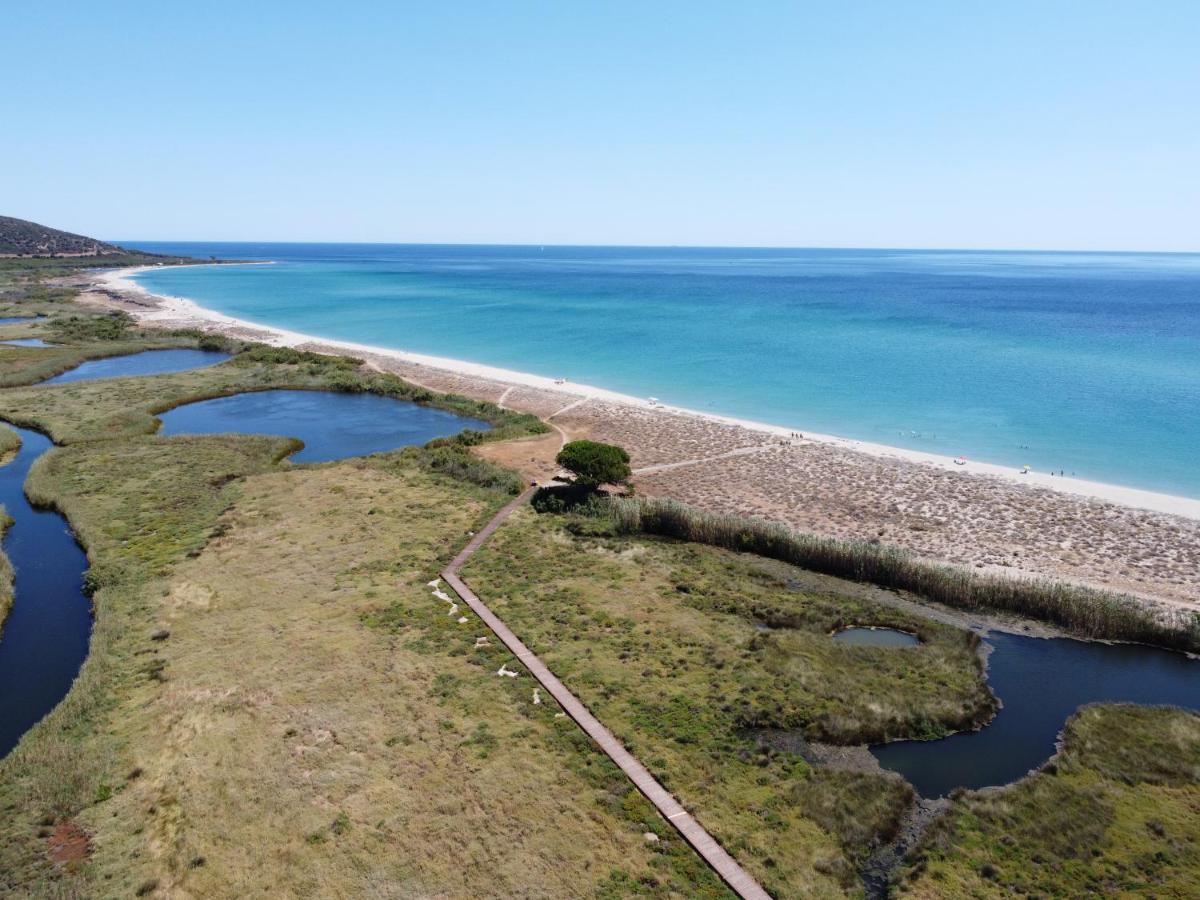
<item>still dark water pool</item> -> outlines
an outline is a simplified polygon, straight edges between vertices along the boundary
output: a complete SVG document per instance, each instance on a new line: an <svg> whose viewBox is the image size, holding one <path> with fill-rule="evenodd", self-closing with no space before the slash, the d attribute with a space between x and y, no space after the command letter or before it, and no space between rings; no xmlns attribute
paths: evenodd
<svg viewBox="0 0 1200 900"><path fill-rule="evenodd" d="M168 349L147 351L120 356L91 360L83 363L75 368L46 380L40 384L55 384L97 379L174 373L214 365L230 358L230 353L189 349Z"/></svg>
<svg viewBox="0 0 1200 900"><path fill-rule="evenodd" d="M272 390L207 400L181 406L160 415L164 435L246 432L297 437L304 441L305 447L290 458L297 462L322 462L423 444L435 438L451 436L466 429L489 430L491 426L486 422L437 409L377 395L294 390Z"/></svg>
<svg viewBox="0 0 1200 900"><path fill-rule="evenodd" d="M1004 704L994 720L978 732L957 734L937 741L906 741L872 747L872 752L884 767L901 773L923 797L941 797L957 787L977 788L1010 783L1046 761L1054 753L1056 738L1068 717L1082 705L1095 702L1128 702L1200 708L1200 662L1179 653L1132 645L1109 645L1065 639L1040 639L997 633L986 638L995 647L989 659L988 682Z"/></svg>
<svg viewBox="0 0 1200 900"><path fill-rule="evenodd" d="M0 633L0 758L9 752L27 730L53 709L67 693L86 657L92 622L90 603L82 589L87 558L73 537L65 519L55 512L32 508L22 489L32 463L53 445L45 436L27 429L17 429L23 443L15 459L0 469L0 501L14 521L2 544L16 571L13 608ZM190 404L163 415L163 433L264 433L300 437L307 445L291 458L301 461L326 461L399 448L454 434L467 428L490 429L486 422L398 400L371 395L302 391L267 391ZM105 377L151 373L128 370L140 365L136 355L109 359Z"/></svg>

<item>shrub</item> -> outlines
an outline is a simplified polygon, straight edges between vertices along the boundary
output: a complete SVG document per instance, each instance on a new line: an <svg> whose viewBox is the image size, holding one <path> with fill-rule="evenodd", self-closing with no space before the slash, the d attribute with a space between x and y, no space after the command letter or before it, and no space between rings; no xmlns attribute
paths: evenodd
<svg viewBox="0 0 1200 900"><path fill-rule="evenodd" d="M74 315L64 318L55 319L48 324L48 329L59 342L113 341L127 338L133 326L133 318L123 312L114 312L109 314L96 316L84 316Z"/></svg>
<svg viewBox="0 0 1200 900"><path fill-rule="evenodd" d="M630 457L622 447L588 440L577 440L566 444L556 457L556 463L573 473L576 485L595 488L603 484L624 484L631 477Z"/></svg>
<svg viewBox="0 0 1200 900"><path fill-rule="evenodd" d="M524 486L523 480L516 473L473 455L460 446L428 446L404 451L424 469L511 495L519 494Z"/></svg>
<svg viewBox="0 0 1200 900"><path fill-rule="evenodd" d="M249 346L236 356L236 361L241 364L306 365L314 366L321 370L332 369L355 370L362 364L362 360L352 357L336 356L296 350L288 347L278 347L262 344L254 344Z"/></svg>

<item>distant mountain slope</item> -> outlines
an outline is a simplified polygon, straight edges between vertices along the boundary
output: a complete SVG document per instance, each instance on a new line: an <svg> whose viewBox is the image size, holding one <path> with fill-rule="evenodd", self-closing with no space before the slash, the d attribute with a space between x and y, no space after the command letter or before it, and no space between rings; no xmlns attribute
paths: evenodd
<svg viewBox="0 0 1200 900"><path fill-rule="evenodd" d="M0 257L82 257L120 255L127 253L122 248L87 237L58 230L17 218L0 216Z"/></svg>

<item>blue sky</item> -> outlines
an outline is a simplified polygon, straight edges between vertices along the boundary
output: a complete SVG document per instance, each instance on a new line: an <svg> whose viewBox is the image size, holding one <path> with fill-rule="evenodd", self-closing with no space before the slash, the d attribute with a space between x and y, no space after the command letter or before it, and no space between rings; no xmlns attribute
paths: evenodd
<svg viewBox="0 0 1200 900"><path fill-rule="evenodd" d="M531 2L347 3L20 3L5 9L0 28L6 86L0 96L0 212L108 238L1200 250L1200 4L1193 2L879 3Z"/></svg>

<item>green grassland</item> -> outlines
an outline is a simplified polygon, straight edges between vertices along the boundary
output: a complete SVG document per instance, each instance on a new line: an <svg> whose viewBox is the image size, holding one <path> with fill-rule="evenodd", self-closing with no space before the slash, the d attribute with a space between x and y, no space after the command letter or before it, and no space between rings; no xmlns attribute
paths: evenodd
<svg viewBox="0 0 1200 900"><path fill-rule="evenodd" d="M932 828L902 883L904 893L920 897L1101 896L1200 897L1200 716L1182 710L1119 705L1085 707L1069 721L1062 751L1044 770L1007 789L968 794L956 800L949 815Z"/></svg>
<svg viewBox="0 0 1200 900"><path fill-rule="evenodd" d="M481 625L451 620L425 584L472 530L520 486L514 476L468 454L475 440L539 429L537 421L460 398L429 395L392 378L359 375L357 362L251 347L231 363L202 372L4 391L5 414L64 441L35 464L26 489L33 501L62 510L87 549L96 620L89 657L69 696L0 763L0 893L123 896L181 891L207 896L422 895L728 896L719 882L612 766L549 704L535 705L528 684L516 685L434 636L450 625L475 640ZM149 413L185 399L276 386L380 391L481 415L496 423L496 432L339 464L297 467L280 460L296 446L287 439L248 436L158 437ZM61 868L47 858L47 838L65 820L83 827L91 837L91 856ZM397 596L416 610L408 623L386 612Z"/></svg>
<svg viewBox="0 0 1200 900"><path fill-rule="evenodd" d="M816 895L858 890L856 871L878 842L890 839L913 795L897 776L816 770L798 756L761 749L749 733L753 728L792 729L810 739L848 743L943 734L988 719L995 702L984 684L973 635L872 601L862 586L806 573L781 563L694 544L589 533L591 522L521 510L467 566L463 576L581 698L761 881L780 896ZM854 647L831 641L830 631L855 622L884 625L919 633L924 643L912 650Z"/></svg>
<svg viewBox="0 0 1200 900"><path fill-rule="evenodd" d="M276 438L223 437L129 438L53 450L31 476L31 494L64 510L88 549L97 619L91 654L71 694L0 766L0 872L8 892L117 896L182 891L199 896L484 895L725 896L724 890L680 841L646 842L646 830L670 837L670 829L548 705L534 706L528 684L515 685L430 637L445 628L474 640L482 628L450 619L425 584L465 535L511 495L424 467L420 449L314 468L275 464L289 444ZM87 829L94 849L87 861L59 870L46 861L45 836L65 818ZM368 624L398 597L414 610L410 621L379 629Z"/></svg>

